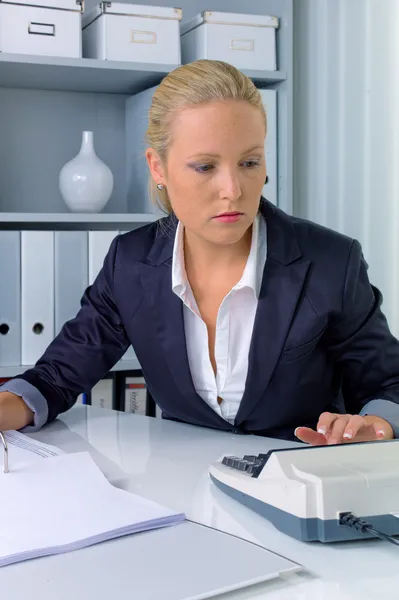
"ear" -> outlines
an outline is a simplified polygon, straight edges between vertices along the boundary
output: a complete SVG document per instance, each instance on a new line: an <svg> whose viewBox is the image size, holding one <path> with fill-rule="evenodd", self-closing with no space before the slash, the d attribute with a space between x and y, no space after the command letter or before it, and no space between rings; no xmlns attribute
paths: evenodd
<svg viewBox="0 0 399 600"><path fill-rule="evenodd" d="M151 175L153 179L156 183L165 183L165 171L163 167L162 163L156 151L149 147L146 151L146 157L148 165Z"/></svg>

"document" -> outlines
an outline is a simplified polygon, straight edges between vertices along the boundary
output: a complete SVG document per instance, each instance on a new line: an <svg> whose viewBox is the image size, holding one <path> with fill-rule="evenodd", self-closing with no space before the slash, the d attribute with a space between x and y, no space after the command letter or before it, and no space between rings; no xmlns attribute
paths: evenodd
<svg viewBox="0 0 399 600"><path fill-rule="evenodd" d="M37 459L41 459L60 455L65 453L62 450L54 446L43 443L33 439L17 431L8 431L3 434L7 443L9 456L11 456L13 470L19 468L23 465Z"/></svg>
<svg viewBox="0 0 399 600"><path fill-rule="evenodd" d="M68 454L46 444L39 443L18 432L6 432L5 437L8 445L9 473L0 472L0 494L2 505L0 516L0 567L32 558L75 550L110 539L147 530L178 524L185 520L185 516L141 497L117 488L109 483L88 452Z"/></svg>

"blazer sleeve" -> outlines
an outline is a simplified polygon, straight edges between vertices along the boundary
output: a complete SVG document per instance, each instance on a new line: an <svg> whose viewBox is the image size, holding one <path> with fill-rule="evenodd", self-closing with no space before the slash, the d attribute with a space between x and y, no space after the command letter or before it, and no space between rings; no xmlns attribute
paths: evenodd
<svg viewBox="0 0 399 600"><path fill-rule="evenodd" d="M386 419L394 429L395 437L399 437L399 342L391 333L384 315L381 309L382 293L370 283L367 273L368 267L363 257L361 245L355 240L352 244L348 262L343 293L341 314L335 316L329 335L329 351L335 361L339 364L342 375L342 387L347 413L372 414Z"/></svg>
<svg viewBox="0 0 399 600"><path fill-rule="evenodd" d="M115 259L118 246L118 237L116 237L110 247L102 268L93 284L85 292L81 301L81 307L76 317L66 323L33 368L26 371L9 382L0 391L9 390L21 395L29 406L39 411L42 417L36 428L56 418L58 414L67 410L75 403L79 394L90 390L121 358L130 345L114 299L113 288ZM47 410L43 410L43 404L47 404Z"/></svg>

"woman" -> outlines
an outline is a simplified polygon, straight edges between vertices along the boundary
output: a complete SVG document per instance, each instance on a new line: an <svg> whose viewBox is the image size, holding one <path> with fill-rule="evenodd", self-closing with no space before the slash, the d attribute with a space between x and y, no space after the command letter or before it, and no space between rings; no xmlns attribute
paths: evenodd
<svg viewBox="0 0 399 600"><path fill-rule="evenodd" d="M156 199L169 215L159 222L115 238L95 283L84 293L80 313L65 326L34 367L4 385L0 394L0 429L38 428L72 406L80 392L90 390L133 344L149 389L166 418L224 430L301 440L314 445L393 438L399 429L399 343L390 333L380 308L382 295L369 283L359 243L333 231L287 215L260 197L266 174L264 147L267 121L258 91L250 80L228 64L210 61L200 61L175 69L156 90L149 116L147 160Z"/></svg>

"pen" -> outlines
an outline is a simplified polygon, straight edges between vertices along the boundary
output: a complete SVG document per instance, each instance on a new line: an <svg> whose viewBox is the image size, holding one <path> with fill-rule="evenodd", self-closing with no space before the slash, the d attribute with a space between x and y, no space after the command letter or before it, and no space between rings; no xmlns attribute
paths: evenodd
<svg viewBox="0 0 399 600"><path fill-rule="evenodd" d="M4 473L8 473L9 472L8 461L8 446L4 436L2 432L0 432L0 438L1 438L4 450Z"/></svg>

